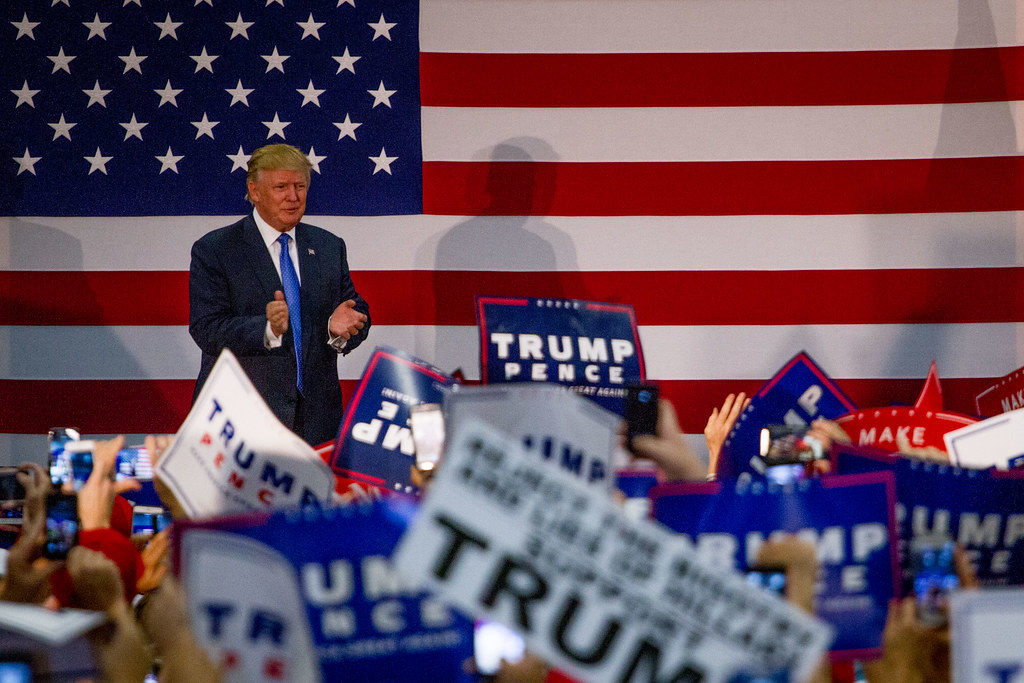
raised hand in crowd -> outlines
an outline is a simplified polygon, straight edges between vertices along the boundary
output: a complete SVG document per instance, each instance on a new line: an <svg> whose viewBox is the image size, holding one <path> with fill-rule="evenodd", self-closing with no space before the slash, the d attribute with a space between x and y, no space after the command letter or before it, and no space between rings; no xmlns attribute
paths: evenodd
<svg viewBox="0 0 1024 683"><path fill-rule="evenodd" d="M84 485L78 493L78 506L80 529L86 531L110 527L115 496L120 493L140 489L141 485L133 479L114 481L112 477L116 463L117 454L124 444L124 436L119 436L109 440L96 441L93 453L93 469Z"/></svg>
<svg viewBox="0 0 1024 683"><path fill-rule="evenodd" d="M738 395L730 394L726 398L721 408L714 408L708 419L704 432L709 452L709 460L707 474L711 475L717 472L717 465L722 445L742 411L746 408L750 401L742 391Z"/></svg>
<svg viewBox="0 0 1024 683"><path fill-rule="evenodd" d="M849 436L837 422L824 418L817 418L811 424L806 435L813 437L821 444L823 452L827 454L833 443L850 444L851 440ZM826 459L813 461L809 466L812 472L818 474L826 474L831 471L831 463Z"/></svg>
<svg viewBox="0 0 1024 683"><path fill-rule="evenodd" d="M123 595L124 591L118 567L103 554L77 545L68 553L67 568L74 586L77 603L80 607L105 613L110 620L107 624L91 632L89 637L104 681L140 682L151 669L151 661L146 651L143 636Z"/></svg>
<svg viewBox="0 0 1024 683"><path fill-rule="evenodd" d="M911 445L908 437L904 433L897 431L896 438L897 446L899 453L912 456L923 460L940 463L949 463L950 460L947 452L941 449L932 446L922 447L915 447Z"/></svg>
<svg viewBox="0 0 1024 683"><path fill-rule="evenodd" d="M137 582L137 591L141 594L145 594L157 588L166 575L169 567L168 561L169 529L165 529L153 536L141 552L144 569Z"/></svg>
<svg viewBox="0 0 1024 683"><path fill-rule="evenodd" d="M50 480L43 468L36 463L22 463L16 477L25 490L21 535L8 552L7 565L7 574L0 588L0 600L34 604L41 604L47 597L50 591L48 580L51 574L63 564L40 557L45 542L46 528L46 496L50 490Z"/></svg>
<svg viewBox="0 0 1024 683"><path fill-rule="evenodd" d="M702 481L706 478L706 468L683 437L678 422L675 409L667 399L659 399L656 435L643 435L635 436L629 446L635 456L653 461L662 471L668 480L679 480Z"/></svg>
<svg viewBox="0 0 1024 683"><path fill-rule="evenodd" d="M186 603L182 589L172 576L166 575L156 589L146 595L136 608L137 620L162 661L159 679L172 683L183 681L190 683L205 683L220 680L220 672L197 641L189 626Z"/></svg>
<svg viewBox="0 0 1024 683"><path fill-rule="evenodd" d="M153 483L160 500L171 513L173 519L178 520L188 519L187 515L175 496L159 477L154 477ZM167 435L150 435L145 437L144 446L153 466L163 457L173 440L173 436Z"/></svg>

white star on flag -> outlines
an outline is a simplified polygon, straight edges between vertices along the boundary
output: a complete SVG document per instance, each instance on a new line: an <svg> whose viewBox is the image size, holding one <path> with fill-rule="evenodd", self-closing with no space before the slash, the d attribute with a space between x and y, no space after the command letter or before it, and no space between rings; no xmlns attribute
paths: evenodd
<svg viewBox="0 0 1024 683"><path fill-rule="evenodd" d="M15 40L19 39L24 36L26 36L35 41L33 29L41 23L39 22L33 22L28 20L27 13L23 13L23 19L19 22L9 22L19 30Z"/></svg>
<svg viewBox="0 0 1024 683"><path fill-rule="evenodd" d="M22 157L13 157L13 160L18 163L19 167L17 175L27 171L33 175L36 175L34 168L35 163L39 161L42 157L32 157L29 153L27 146Z"/></svg>
<svg viewBox="0 0 1024 683"><path fill-rule="evenodd" d="M212 0L195 0L194 7L204 3L210 6L211 7L213 7Z"/></svg>
<svg viewBox="0 0 1024 683"><path fill-rule="evenodd" d="M267 61L266 74L273 69L277 69L282 73L284 73L283 64L289 57L288 55L280 55L277 48L276 45L270 55L261 55L261 57Z"/></svg>
<svg viewBox="0 0 1024 683"><path fill-rule="evenodd" d="M98 13L96 13L92 22L82 22L89 30L87 41L97 36L106 41L105 32L106 27L111 26L110 22L104 22L100 20Z"/></svg>
<svg viewBox="0 0 1024 683"><path fill-rule="evenodd" d="M338 138L339 142L343 137L349 137L354 140L356 140L355 129L363 124L360 122L352 122L348 113L346 113L345 120L342 122L334 122L333 125L339 129L339 134Z"/></svg>
<svg viewBox="0 0 1024 683"><path fill-rule="evenodd" d="M173 89L168 78L166 85L163 89L154 89L154 92L160 95L160 103L156 106L160 107L167 103L169 103L176 107L177 107L176 96L184 91L181 89Z"/></svg>
<svg viewBox="0 0 1024 683"><path fill-rule="evenodd" d="M122 6L125 7L129 4L135 4L140 7L141 7L141 0L124 0ZM66 3L68 1L66 0L61 0Z"/></svg>
<svg viewBox="0 0 1024 683"><path fill-rule="evenodd" d="M225 22L232 31L229 40L234 38L240 36L248 40L247 29L252 26L256 22L248 22L244 21L240 12L239 11L237 19L233 22Z"/></svg>
<svg viewBox="0 0 1024 683"><path fill-rule="evenodd" d="M311 12L308 19L304 22L296 22L299 27L303 29L303 33L300 41L310 36L320 40L318 30L325 25L325 22L315 22Z"/></svg>
<svg viewBox="0 0 1024 683"><path fill-rule="evenodd" d="M141 133L142 128L149 124L146 122L139 122L136 117L135 113L133 113L130 122L119 123L125 130L124 142L126 141L131 137L137 137L141 142L143 139Z"/></svg>
<svg viewBox="0 0 1024 683"><path fill-rule="evenodd" d="M324 156L317 156L313 147L311 147L309 152L306 156L309 161L311 165L311 170L319 174L321 173L319 166L320 162L327 158Z"/></svg>
<svg viewBox="0 0 1024 683"><path fill-rule="evenodd" d="M169 36L177 40L176 31L177 27L181 26L183 22L174 22L171 18L169 11L164 22L154 22L154 25L160 28L160 35L157 40Z"/></svg>
<svg viewBox="0 0 1024 683"><path fill-rule="evenodd" d="M384 104L391 109L390 96L396 93L398 90L387 90L381 80L377 90L367 90L368 93L374 96L374 102L371 108L374 108L380 104Z"/></svg>
<svg viewBox="0 0 1024 683"><path fill-rule="evenodd" d="M190 122L197 128L195 140L204 135L208 135L211 139L215 139L212 130L214 126L218 125L219 121L209 121L207 114L204 112L202 119L203 120Z"/></svg>
<svg viewBox="0 0 1024 683"><path fill-rule="evenodd" d="M82 92L89 96L89 100L87 108L92 106L94 104L98 104L105 108L105 96L111 92L111 90L101 88L97 79L93 88L91 89L83 89Z"/></svg>
<svg viewBox="0 0 1024 683"><path fill-rule="evenodd" d="M33 97L41 91L39 90L30 89L27 83L27 80L25 80L21 89L9 91L17 97L17 103L14 108L20 107L24 103L35 109Z"/></svg>
<svg viewBox="0 0 1024 683"><path fill-rule="evenodd" d="M374 35L370 42L380 37L383 37L390 41L391 40L390 29L396 26L398 23L389 23L385 21L383 14L382 13L377 23L368 23L368 26L374 29Z"/></svg>
<svg viewBox="0 0 1024 683"><path fill-rule="evenodd" d="M372 156L368 158L374 162L375 166L373 173L373 176L380 171L383 171L390 175L392 174L390 167L391 163L397 159L397 156L391 157L387 156L384 148L382 147L380 155L376 157Z"/></svg>
<svg viewBox="0 0 1024 683"><path fill-rule="evenodd" d="M268 129L267 139L271 138L274 135L278 135L283 139L285 139L284 128L290 124L290 122L284 122L280 121L277 111L275 113L273 121L265 121L261 123L269 128Z"/></svg>
<svg viewBox="0 0 1024 683"><path fill-rule="evenodd" d="M272 4L276 3L282 6L283 8L284 4L283 0L267 0L266 5L264 5L268 7Z"/></svg>
<svg viewBox="0 0 1024 683"><path fill-rule="evenodd" d="M255 90L244 88L240 79L239 79L236 87L225 89L232 97L229 107L239 102L243 103L246 106L250 106L247 100L247 96Z"/></svg>
<svg viewBox="0 0 1024 683"><path fill-rule="evenodd" d="M335 56L331 57L339 64L336 74L340 74L342 70L347 70L354 74L355 74L354 63L360 59L360 56L354 56L350 55L347 45L342 56Z"/></svg>
<svg viewBox="0 0 1024 683"><path fill-rule="evenodd" d="M102 155L99 147L97 147L96 152L92 157L87 156L82 157L90 163L90 169L87 175L91 175L94 171L99 171L106 175L107 174L106 165L113 157L111 156L104 156Z"/></svg>
<svg viewBox="0 0 1024 683"><path fill-rule="evenodd" d="M184 158L182 155L174 155L170 146L169 146L165 155L155 155L155 158L161 162L161 168L159 172L161 174L165 171L170 170L177 174L178 173L177 162Z"/></svg>
<svg viewBox="0 0 1024 683"><path fill-rule="evenodd" d="M70 7L69 0L52 0L51 5L52 8L58 4L63 4L68 7Z"/></svg>
<svg viewBox="0 0 1024 683"><path fill-rule="evenodd" d="M240 169L247 172L247 167L249 156L243 150L242 146L240 145L236 154L228 154L226 155L232 162L231 172Z"/></svg>
<svg viewBox="0 0 1024 683"><path fill-rule="evenodd" d="M208 55L205 45L199 55L192 55L189 57L196 62L195 73L197 73L202 69L208 70L211 74L213 73L212 64L213 61L218 58L218 55Z"/></svg>
<svg viewBox="0 0 1024 683"><path fill-rule="evenodd" d="M355 0L338 0L336 7L339 7L343 5L341 4L348 4L352 6L353 7L355 7Z"/></svg>
<svg viewBox="0 0 1024 683"><path fill-rule="evenodd" d="M123 72L125 75L129 70L133 70L137 72L141 75L141 62L147 58L147 56L140 56L136 54L134 46L132 47L128 55L120 56L119 57L125 64Z"/></svg>
<svg viewBox="0 0 1024 683"><path fill-rule="evenodd" d="M55 73L59 70L65 71L66 73L70 74L69 63L77 57L74 56L65 55L63 47L60 47L57 55L53 55L46 57L53 62L53 67L51 74Z"/></svg>
<svg viewBox="0 0 1024 683"><path fill-rule="evenodd" d="M320 108L319 97L326 90L322 89L316 89L313 85L311 79L307 88L296 90L304 97L301 106L304 106L309 103L313 103Z"/></svg>
<svg viewBox="0 0 1024 683"><path fill-rule="evenodd" d="M58 122L47 124L54 129L54 133L52 141L56 141L59 137L63 137L70 141L71 139L69 131L73 127L78 124L73 122L67 122L63 113L62 113Z"/></svg>

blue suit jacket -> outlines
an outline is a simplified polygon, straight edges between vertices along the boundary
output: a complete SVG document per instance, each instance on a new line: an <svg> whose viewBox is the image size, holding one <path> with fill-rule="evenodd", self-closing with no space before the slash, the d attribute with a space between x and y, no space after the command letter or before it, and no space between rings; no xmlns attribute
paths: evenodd
<svg viewBox="0 0 1024 683"><path fill-rule="evenodd" d="M294 345L290 326L279 348L268 350L264 347L267 303L274 299L274 291L284 289L269 252L251 215L234 224L206 234L192 246L189 287L190 313L189 332L203 353L193 401L198 395L222 349L230 348L273 412L288 426L293 424L297 395ZM304 433L299 435L314 446L334 438L342 416L342 398L337 369L337 353L328 343L328 319L336 307L345 300L355 299L356 309L368 316L367 323L357 336L350 339L343 353L347 354L366 338L370 325L368 304L358 295L350 278L344 240L322 229L299 222L295 235L301 282L300 295L302 321Z"/></svg>

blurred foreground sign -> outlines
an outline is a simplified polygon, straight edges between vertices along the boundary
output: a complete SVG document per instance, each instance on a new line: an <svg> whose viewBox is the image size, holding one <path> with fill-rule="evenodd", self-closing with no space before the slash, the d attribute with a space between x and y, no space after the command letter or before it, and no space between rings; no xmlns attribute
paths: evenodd
<svg viewBox="0 0 1024 683"><path fill-rule="evenodd" d="M1021 635L1024 631L1024 589L1000 589L983 591L958 591L952 595L950 620L952 641L953 681L965 683L983 681L995 683L1012 683L1024 679L1024 651L1021 647Z"/></svg>
<svg viewBox="0 0 1024 683"><path fill-rule="evenodd" d="M653 521L629 521L604 489L587 485L554 464L539 460L524 451L515 440L477 422L463 426L449 449L422 510L396 550L395 565L405 575L420 582L466 613L505 624L525 637L528 650L579 679L598 682L667 680L724 681L741 666L767 671L789 669L798 680L809 675L832 639L829 627L763 591L750 586L738 574L708 567L676 536Z"/></svg>

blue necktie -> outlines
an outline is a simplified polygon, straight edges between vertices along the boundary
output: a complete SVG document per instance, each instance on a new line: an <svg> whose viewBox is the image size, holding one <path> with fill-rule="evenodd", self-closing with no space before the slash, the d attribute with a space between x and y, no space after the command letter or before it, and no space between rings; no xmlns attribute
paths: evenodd
<svg viewBox="0 0 1024 683"><path fill-rule="evenodd" d="M297 365L297 386L299 393L303 392L302 363L302 340L300 301L300 287L299 280L289 253L289 243L291 238L288 234L282 233L277 240L281 247L279 262L283 287L289 314L290 323L292 330L294 347Z"/></svg>

